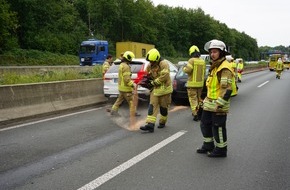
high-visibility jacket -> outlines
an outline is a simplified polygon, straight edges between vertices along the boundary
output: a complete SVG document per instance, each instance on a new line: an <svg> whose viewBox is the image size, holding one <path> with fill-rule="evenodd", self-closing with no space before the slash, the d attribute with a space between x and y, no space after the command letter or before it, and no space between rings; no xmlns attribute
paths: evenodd
<svg viewBox="0 0 290 190"><path fill-rule="evenodd" d="M238 63L237 65L237 69L238 73L242 73L243 72L244 64L242 63Z"/></svg>
<svg viewBox="0 0 290 190"><path fill-rule="evenodd" d="M192 58L188 60L188 64L183 68L183 71L188 74L187 87L189 87L202 88L204 84L205 72L206 67L205 62L203 59L199 58Z"/></svg>
<svg viewBox="0 0 290 190"><path fill-rule="evenodd" d="M219 66L212 69L209 76L208 77L206 82L207 90L207 96L204 101L204 110L215 112L228 112L230 104L230 103L229 99L225 101L224 96L227 90L232 90L232 82L234 74L232 70L231 66L227 60L223 60L223 61ZM217 104L221 107L217 110L216 111Z"/></svg>
<svg viewBox="0 0 290 190"><path fill-rule="evenodd" d="M133 82L131 79L131 69L127 62L122 62L119 67L118 74L119 79L118 82L118 90L122 92L132 92L134 87Z"/></svg>
<svg viewBox="0 0 290 190"><path fill-rule="evenodd" d="M103 76L105 74L110 67L110 64L108 60L105 60L105 61L102 66L102 70Z"/></svg>
<svg viewBox="0 0 290 190"><path fill-rule="evenodd" d="M146 69L147 72L153 80L152 82L154 86L153 87L153 95L156 96L160 96L172 93L173 91L172 80L171 82L169 65L167 62L167 61L162 59L159 63L152 64L150 63Z"/></svg>
<svg viewBox="0 0 290 190"><path fill-rule="evenodd" d="M278 61L276 65L276 70L279 71L283 70L283 62L282 61Z"/></svg>

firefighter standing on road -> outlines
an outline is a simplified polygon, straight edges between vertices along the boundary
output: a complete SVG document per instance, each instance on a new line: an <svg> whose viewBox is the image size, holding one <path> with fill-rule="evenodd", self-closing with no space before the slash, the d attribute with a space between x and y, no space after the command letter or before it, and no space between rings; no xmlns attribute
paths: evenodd
<svg viewBox="0 0 290 190"><path fill-rule="evenodd" d="M187 89L188 97L192 113L193 119L194 121L198 121L198 117L197 113L199 108L199 106L202 102L201 95L202 89L204 85L204 82L206 65L204 60L200 58L200 52L198 47L194 45L192 46L191 46L189 50L189 54L191 58L188 60L188 64L183 68L183 71L188 74L187 87Z"/></svg>
<svg viewBox="0 0 290 190"><path fill-rule="evenodd" d="M276 79L280 79L283 69L283 63L281 58L279 58L277 62L275 70L276 70Z"/></svg>
<svg viewBox="0 0 290 190"><path fill-rule="evenodd" d="M119 95L113 106L111 110L107 110L111 112L111 115L118 115L118 111L119 107L125 99L128 102L130 111L130 117L135 117L136 113L136 108L133 102L133 89L136 88L136 84L131 80L131 69L129 64L130 64L132 60L135 56L132 51L126 51L123 56L122 61L119 67L118 77L119 75L118 85Z"/></svg>
<svg viewBox="0 0 290 190"><path fill-rule="evenodd" d="M238 82L241 82L243 69L244 68L244 64L242 59L239 59L238 63L237 64L237 72Z"/></svg>
<svg viewBox="0 0 290 190"><path fill-rule="evenodd" d="M110 67L112 63L113 59L112 55L109 54L106 59L102 66L102 71L103 77L104 79L104 76L107 71Z"/></svg>
<svg viewBox="0 0 290 190"><path fill-rule="evenodd" d="M197 149L197 153L203 154L207 153L209 157L227 157L227 137L226 126L227 114L229 110L230 104L230 99L232 91L232 82L234 74L231 67L229 63L225 57L227 53L226 47L223 41L215 40L211 40L205 44L204 49L209 52L212 62L209 75L206 82L207 90L207 96L204 100L203 105L203 111L200 125L202 134L204 139L203 144L201 148Z"/></svg>
<svg viewBox="0 0 290 190"><path fill-rule="evenodd" d="M165 59L161 58L159 51L156 49L151 49L146 56L146 60L150 62L150 63L146 69L150 79L147 83L152 87L150 97L150 101L148 109L148 114L146 120L146 125L140 127L140 130L151 132L154 132L154 128L159 108L160 112L160 116L158 128L164 128L167 120L168 114L168 109L171 103L171 94L173 90L170 74L169 65Z"/></svg>
<svg viewBox="0 0 290 190"><path fill-rule="evenodd" d="M226 56L228 62L229 62L234 73L234 77L232 81L232 93L231 95L232 97L237 95L238 93L238 87L236 83L236 70L237 66L236 62L235 62L233 57L230 55L231 56Z"/></svg>

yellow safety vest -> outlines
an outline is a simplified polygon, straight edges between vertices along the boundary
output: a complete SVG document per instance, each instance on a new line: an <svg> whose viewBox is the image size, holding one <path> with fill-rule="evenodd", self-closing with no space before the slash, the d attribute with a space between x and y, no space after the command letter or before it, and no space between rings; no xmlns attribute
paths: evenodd
<svg viewBox="0 0 290 190"><path fill-rule="evenodd" d="M276 70L281 71L279 70L283 70L283 62L278 61L276 65Z"/></svg>
<svg viewBox="0 0 290 190"><path fill-rule="evenodd" d="M191 58L188 62L187 68L188 67L190 67L192 69L191 76L188 77L187 86L188 87L194 87L199 88L203 87L204 83L205 71L206 67L205 62L203 59L197 58Z"/></svg>
<svg viewBox="0 0 290 190"><path fill-rule="evenodd" d="M210 75L207 79L206 83L207 87L207 97L211 99L216 100L218 98L220 91L220 83L218 78L217 73L223 69L228 69L232 72L233 76L234 74L231 67L229 63L225 60L226 61L223 61L221 65L217 68L215 68L211 71Z"/></svg>
<svg viewBox="0 0 290 190"><path fill-rule="evenodd" d="M119 78L118 83L118 90L124 92L132 92L133 90L133 81L131 79L131 69L129 65L127 63L123 62L122 62L119 67L118 74Z"/></svg>
<svg viewBox="0 0 290 190"><path fill-rule="evenodd" d="M231 71L232 75L234 74L231 68L231 65L225 59L218 68L214 68L211 72L207 79L206 83L207 89L207 96L204 100L203 103L204 110L214 112L223 112L227 113L229 110L230 104L230 100L227 101L222 98L224 97L219 97L220 93L220 82L217 74L223 69L229 69L227 70ZM216 111L217 102L223 102L223 106L217 110ZM233 76L230 80L232 80L231 81L227 81L227 83L231 83L232 82L233 78ZM230 79L220 79L221 80L228 80Z"/></svg>

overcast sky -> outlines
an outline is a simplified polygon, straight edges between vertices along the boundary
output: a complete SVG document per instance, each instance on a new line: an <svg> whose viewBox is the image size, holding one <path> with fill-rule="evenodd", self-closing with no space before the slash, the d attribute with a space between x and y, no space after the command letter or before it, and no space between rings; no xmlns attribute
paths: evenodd
<svg viewBox="0 0 290 190"><path fill-rule="evenodd" d="M167 5L171 7L179 7L195 9L199 7L207 14L214 18L214 19L226 24L229 28L233 28L240 32L244 32L253 38L257 40L258 46L268 46L273 47L281 45L289 47L290 43L290 0L151 0L156 7L159 4Z"/></svg>

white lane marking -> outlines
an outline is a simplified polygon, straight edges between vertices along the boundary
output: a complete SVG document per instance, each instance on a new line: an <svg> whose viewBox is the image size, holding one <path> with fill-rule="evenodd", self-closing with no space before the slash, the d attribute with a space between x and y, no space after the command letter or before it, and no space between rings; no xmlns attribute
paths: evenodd
<svg viewBox="0 0 290 190"><path fill-rule="evenodd" d="M256 87L258 87L259 88L263 86L269 82L270 81L267 81L263 83Z"/></svg>
<svg viewBox="0 0 290 190"><path fill-rule="evenodd" d="M186 132L188 132L183 130L178 132L164 140L155 145L136 156L125 162L99 177L85 185L78 189L79 190L92 190L100 186L116 176L144 159L158 150L175 140L185 134Z"/></svg>
<svg viewBox="0 0 290 190"><path fill-rule="evenodd" d="M22 127L35 124L44 122L53 120L57 119L71 116L80 114L89 112L98 110L104 108L102 107L98 108L96 108L88 110L80 111L81 112L76 112L69 114L64 115L50 118L37 121L26 123L18 125L16 125L14 126L1 129L0 128L0 132L3 131L9 130Z"/></svg>

